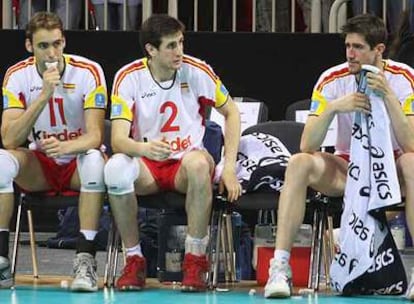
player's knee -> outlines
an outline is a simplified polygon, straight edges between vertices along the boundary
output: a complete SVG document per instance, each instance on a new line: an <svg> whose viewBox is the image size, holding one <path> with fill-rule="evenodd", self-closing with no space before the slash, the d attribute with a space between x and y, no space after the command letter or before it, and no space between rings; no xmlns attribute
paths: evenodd
<svg viewBox="0 0 414 304"><path fill-rule="evenodd" d="M211 170L211 165L209 161L206 157L202 156L204 157L194 157L190 159L187 159L187 160L184 165L189 176L196 179L210 178Z"/></svg>
<svg viewBox="0 0 414 304"><path fill-rule="evenodd" d="M13 193L13 179L17 176L19 169L19 164L16 158L9 152L0 148L0 169L1 167L0 176L0 193Z"/></svg>
<svg viewBox="0 0 414 304"><path fill-rule="evenodd" d="M101 152L95 149L89 149L86 153L79 155L77 159L78 172L80 177L81 189L79 189L83 192L105 192L104 176L103 176L105 163L104 158Z"/></svg>
<svg viewBox="0 0 414 304"><path fill-rule="evenodd" d="M298 153L291 156L288 163L288 170L296 172L306 172L312 169L314 161L314 157L310 154L306 153Z"/></svg>
<svg viewBox="0 0 414 304"><path fill-rule="evenodd" d="M105 166L104 173L105 184L106 184L109 194L117 195L121 195L129 193L134 192L134 181L138 178L139 172L139 165L135 158L132 158L124 154L119 153L112 156Z"/></svg>

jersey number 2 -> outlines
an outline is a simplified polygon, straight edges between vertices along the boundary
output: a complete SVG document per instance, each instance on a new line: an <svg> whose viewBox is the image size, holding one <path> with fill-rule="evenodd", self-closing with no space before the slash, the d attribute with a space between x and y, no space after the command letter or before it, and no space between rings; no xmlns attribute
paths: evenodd
<svg viewBox="0 0 414 304"><path fill-rule="evenodd" d="M163 104L162 105L160 109L160 113L163 114L167 111L168 107L171 111L171 113L169 117L161 129L161 132L172 132L179 131L179 126L173 124L178 112L177 106L172 102L168 101Z"/></svg>
<svg viewBox="0 0 414 304"><path fill-rule="evenodd" d="M57 125L56 120L55 107L55 103L57 104L58 112L60 116L61 121L63 125L66 125L66 120L64 115L63 102L63 98L50 98L49 101L50 121L51 126L53 127Z"/></svg>

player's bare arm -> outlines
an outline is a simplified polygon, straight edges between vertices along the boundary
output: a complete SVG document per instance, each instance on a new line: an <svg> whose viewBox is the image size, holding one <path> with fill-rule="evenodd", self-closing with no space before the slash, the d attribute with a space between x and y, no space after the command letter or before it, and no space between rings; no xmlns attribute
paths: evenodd
<svg viewBox="0 0 414 304"><path fill-rule="evenodd" d="M338 113L344 113L358 111L365 113L369 113L371 108L369 101L366 95L361 93L352 93L334 100L326 105L326 109L318 116L309 116L308 118L302 135L300 148L302 152L311 153L318 151L325 137L329 127L334 117Z"/></svg>
<svg viewBox="0 0 414 304"><path fill-rule="evenodd" d="M368 86L373 90L379 94L382 95L391 121L396 138L400 146L404 152L414 152L414 138L412 135L414 132L414 118L411 118L411 116L406 116L403 112L401 104L392 88L390 86L382 71L377 74L371 73L367 73L367 78Z"/></svg>
<svg viewBox="0 0 414 304"><path fill-rule="evenodd" d="M125 120L120 119L112 120L112 127L111 142L114 153L123 153L133 157L137 157L144 156L150 159L158 161L166 160L171 153L170 145L161 139L147 142L139 142L129 137L131 123Z"/></svg>
<svg viewBox="0 0 414 304"><path fill-rule="evenodd" d="M43 86L38 98L26 109L9 109L3 112L1 134L4 147L8 149L14 149L24 144L36 121L43 110L49 99L53 94L55 87L60 83L60 76L57 68L49 68L43 72Z"/></svg>
<svg viewBox="0 0 414 304"><path fill-rule="evenodd" d="M229 96L226 103L221 107L216 109L225 117L224 153L224 157L225 161L221 179L219 186L219 192L222 193L226 188L228 195L227 199L231 202L235 201L242 193L242 189L236 175L235 168L240 137L240 114L236 105L230 96Z"/></svg>

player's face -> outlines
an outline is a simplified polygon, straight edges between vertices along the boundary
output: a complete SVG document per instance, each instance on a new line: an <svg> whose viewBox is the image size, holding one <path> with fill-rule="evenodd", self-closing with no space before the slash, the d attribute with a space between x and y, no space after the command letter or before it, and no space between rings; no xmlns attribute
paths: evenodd
<svg viewBox="0 0 414 304"><path fill-rule="evenodd" d="M378 55L379 55L377 47L371 48L362 35L355 33L351 33L346 35L345 42L346 51L346 55L349 67L350 73L355 74L359 73L362 64L377 65Z"/></svg>
<svg viewBox="0 0 414 304"><path fill-rule="evenodd" d="M156 61L157 59L159 65L169 70L174 70L174 71L179 69L182 63L183 53L183 48L184 38L182 33L178 31L178 33L168 36L163 37L156 56Z"/></svg>
<svg viewBox="0 0 414 304"><path fill-rule="evenodd" d="M59 66L63 68L63 52L65 44L65 40L62 33L59 29L49 30L44 29L40 29L33 34L32 42L31 47L33 53L36 59L37 65L40 71L46 70L45 62L60 62Z"/></svg>

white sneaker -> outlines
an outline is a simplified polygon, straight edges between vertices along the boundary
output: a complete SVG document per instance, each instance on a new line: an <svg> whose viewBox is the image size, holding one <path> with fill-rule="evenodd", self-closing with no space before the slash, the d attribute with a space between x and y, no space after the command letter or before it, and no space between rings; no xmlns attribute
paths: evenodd
<svg viewBox="0 0 414 304"><path fill-rule="evenodd" d="M291 270L289 263L283 263L277 262L273 257L270 261L269 273L269 277L266 285L264 289L264 298L285 298L290 297L292 293L292 289Z"/></svg>
<svg viewBox="0 0 414 304"><path fill-rule="evenodd" d="M414 266L411 271L411 279L406 292L405 296L408 300L413 301L414 301Z"/></svg>
<svg viewBox="0 0 414 304"><path fill-rule="evenodd" d="M0 257L0 288L11 288L13 285L13 279L11 273L11 268L9 259L5 257L1 256Z"/></svg>
<svg viewBox="0 0 414 304"><path fill-rule="evenodd" d="M82 252L77 254L74 263L73 272L74 270L74 280L72 281L71 288L72 291L98 291L96 268L97 270L97 264L95 258L91 254Z"/></svg>

